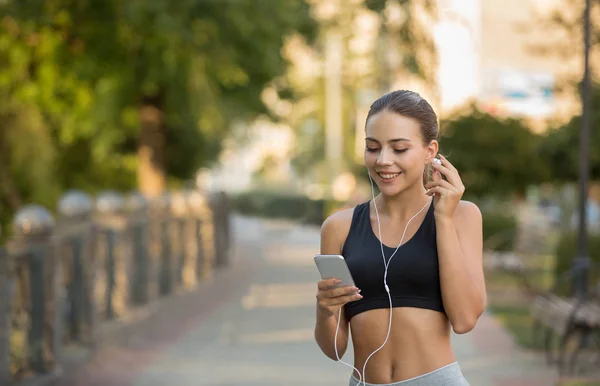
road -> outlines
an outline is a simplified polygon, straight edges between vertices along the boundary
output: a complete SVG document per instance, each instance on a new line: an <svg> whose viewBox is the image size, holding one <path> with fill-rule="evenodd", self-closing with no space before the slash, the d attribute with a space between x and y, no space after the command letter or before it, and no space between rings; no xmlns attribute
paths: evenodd
<svg viewBox="0 0 600 386"><path fill-rule="evenodd" d="M294 386L307 385L318 386L347 385L350 369L325 357L314 342L313 333L316 283L319 277L312 258L319 250L319 228L299 226L289 222L235 217L233 229L235 244L230 266L194 291L167 300L146 321L105 342L89 364L60 382L60 386L200 386ZM553 374L539 356L519 351L508 335L490 315L484 313L475 329L469 334L453 336L453 345L464 374L473 386L552 386ZM351 364L351 349L343 359Z"/></svg>

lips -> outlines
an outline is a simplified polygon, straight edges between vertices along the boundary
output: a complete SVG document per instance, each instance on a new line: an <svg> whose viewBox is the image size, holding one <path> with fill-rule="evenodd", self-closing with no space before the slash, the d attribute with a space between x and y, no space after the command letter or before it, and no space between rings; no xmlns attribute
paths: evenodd
<svg viewBox="0 0 600 386"><path fill-rule="evenodd" d="M383 183L392 183L403 173L399 172L394 173L386 172L377 172L378 175Z"/></svg>
<svg viewBox="0 0 600 386"><path fill-rule="evenodd" d="M386 173L378 172L378 175L383 179L392 179L396 177L402 173Z"/></svg>

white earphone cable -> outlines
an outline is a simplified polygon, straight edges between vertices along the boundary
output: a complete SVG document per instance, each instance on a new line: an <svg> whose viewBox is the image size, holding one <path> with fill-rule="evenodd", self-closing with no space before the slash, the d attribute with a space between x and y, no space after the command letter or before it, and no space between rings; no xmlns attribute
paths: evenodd
<svg viewBox="0 0 600 386"><path fill-rule="evenodd" d="M337 347L337 340L341 319L341 313L342 307L339 308L337 326L334 338L334 347L337 361L338 361L348 366L357 372L359 376L359 381L358 385L360 386L361 382L366 386L366 377L365 373L367 364L371 357L385 346L389 338L391 330L393 309L390 291L387 282L387 275L389 264L401 245L409 225L412 220L416 217L428 206L429 202L424 205L416 214L409 219L406 225L400 241L398 245L388 261L386 261L381 232L381 228L380 219L375 199L374 183L369 172L368 173L371 185L373 203L376 213L378 227L379 239L384 266L384 286L388 296L390 307L390 312L387 335L383 344L369 355L365 361L362 373L352 365L341 360Z"/></svg>
<svg viewBox="0 0 600 386"><path fill-rule="evenodd" d="M389 264L403 242L406 232L411 221L416 217L428 206L429 202L424 205L419 211L408 220L399 243L387 262L385 259L385 253L383 247L380 219L375 199L374 184L369 172L369 179L370 179L374 208L375 208L378 226L378 234L384 266L384 286L388 296L390 307L389 319L387 335L383 344L369 355L365 361L362 374L363 385L366 385L366 367L368 362L372 356L384 347L388 340L390 335L392 322L393 309L390 291L387 282L387 275Z"/></svg>
<svg viewBox="0 0 600 386"><path fill-rule="evenodd" d="M339 355L337 347L337 340L339 328L340 327L341 313L342 307L340 307L338 314L338 319L336 331L334 339L334 346L337 360L353 369L358 373L359 377L359 385L362 380L362 376L360 371L352 365L346 362L342 361Z"/></svg>

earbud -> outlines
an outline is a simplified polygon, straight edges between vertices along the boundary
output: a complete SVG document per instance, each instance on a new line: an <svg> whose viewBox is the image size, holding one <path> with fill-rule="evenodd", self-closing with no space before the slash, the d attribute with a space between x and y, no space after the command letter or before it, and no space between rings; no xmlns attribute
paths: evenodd
<svg viewBox="0 0 600 386"><path fill-rule="evenodd" d="M437 158L434 158L432 162L433 163L440 165L442 164L441 160Z"/></svg>

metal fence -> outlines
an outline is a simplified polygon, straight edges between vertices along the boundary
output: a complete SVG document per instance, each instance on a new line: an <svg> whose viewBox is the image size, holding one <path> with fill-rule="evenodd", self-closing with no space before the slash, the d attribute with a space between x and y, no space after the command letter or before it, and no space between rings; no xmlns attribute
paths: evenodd
<svg viewBox="0 0 600 386"><path fill-rule="evenodd" d="M0 386L26 377L53 373L61 364L61 349L69 345L93 346L97 337L98 325L104 321L121 318L130 311L162 296L193 287L217 269L228 264L230 232L230 209L227 196L222 192L208 195L195 191L174 192L149 201L135 192L125 197L115 192L104 192L93 198L82 192L69 191L59 200L56 220L46 208L36 205L25 206L16 214L13 223L13 235L5 246L0 246Z"/></svg>

